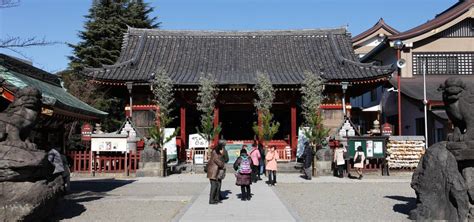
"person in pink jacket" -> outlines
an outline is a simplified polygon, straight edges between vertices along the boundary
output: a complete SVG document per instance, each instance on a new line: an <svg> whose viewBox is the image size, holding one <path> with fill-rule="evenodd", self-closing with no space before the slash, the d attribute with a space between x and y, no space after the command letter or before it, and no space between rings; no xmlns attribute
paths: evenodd
<svg viewBox="0 0 474 222"><path fill-rule="evenodd" d="M252 169L251 178L253 183L256 183L257 181L257 176L259 172L259 161L261 157L260 153L258 149L257 144L254 143L250 152L249 151L249 155L251 158L253 163L251 167Z"/></svg>
<svg viewBox="0 0 474 222"><path fill-rule="evenodd" d="M279 159L279 155L277 151L275 146L272 146L268 151L265 157L266 161L267 161L266 168L268 177L268 181L267 183L272 186L274 186L276 182L277 161Z"/></svg>

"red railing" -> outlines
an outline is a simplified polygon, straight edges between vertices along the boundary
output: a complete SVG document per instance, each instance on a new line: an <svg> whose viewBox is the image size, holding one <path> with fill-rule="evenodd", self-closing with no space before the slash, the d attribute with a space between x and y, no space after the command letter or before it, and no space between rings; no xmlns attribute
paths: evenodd
<svg viewBox="0 0 474 222"><path fill-rule="evenodd" d="M286 141L282 140L273 140L268 143L268 146L275 146L277 151L279 155L279 162L287 162L291 161L292 157L291 152L291 148L289 148L289 145ZM199 154L205 154L205 150L203 149L186 149L186 162L191 163L193 162L193 159L194 155ZM231 141L226 141L230 144L252 144L254 140L249 140L233 141L229 140ZM209 158L208 156L206 160Z"/></svg>
<svg viewBox="0 0 474 222"><path fill-rule="evenodd" d="M99 154L93 153L91 157L91 151L71 151L66 154L71 159L71 172L92 172L90 167L94 167L93 171L100 173L124 173L127 166L130 173L131 172L135 172L139 167L140 153L131 153L127 154L127 165L125 162L125 154L120 153L104 152Z"/></svg>

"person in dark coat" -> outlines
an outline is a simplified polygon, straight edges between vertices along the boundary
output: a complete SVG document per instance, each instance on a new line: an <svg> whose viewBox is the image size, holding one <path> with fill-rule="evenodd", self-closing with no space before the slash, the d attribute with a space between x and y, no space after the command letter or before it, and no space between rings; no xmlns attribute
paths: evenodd
<svg viewBox="0 0 474 222"><path fill-rule="evenodd" d="M223 169L224 167L224 162L221 160L222 156L219 147L217 147L211 152L211 156L208 162L207 173L207 178L209 178L211 186L210 191L209 204L216 204L220 202L218 188L219 188L219 184L218 175L219 169Z"/></svg>
<svg viewBox="0 0 474 222"><path fill-rule="evenodd" d="M221 159L224 163L224 164L228 163L229 159L228 153L226 149L225 150L226 141L224 140L219 140L218 143L219 149L221 150L222 156L221 154ZM221 191L222 183L222 179L219 179L218 177L218 186L219 200L223 200L228 198L226 196L225 198L225 194L224 196ZM224 169L224 174L226 169L224 165L223 171Z"/></svg>
<svg viewBox="0 0 474 222"><path fill-rule="evenodd" d="M236 171L236 185L241 187L241 200L243 201L250 200L251 198L251 191L250 186L252 182L251 171L252 173L251 165L252 167L252 158L246 154L248 153L244 147L240 150L240 155L234 163L233 167ZM248 165L243 164L244 162Z"/></svg>
<svg viewBox="0 0 474 222"><path fill-rule="evenodd" d="M259 161L259 169L260 171L258 176L258 180L262 180L261 177L265 172L265 152L263 148L263 145L260 143L258 143L258 149L260 153L261 157Z"/></svg>
<svg viewBox="0 0 474 222"><path fill-rule="evenodd" d="M311 180L312 178L312 163L314 158L313 151L308 141L307 140L304 144L304 149L303 153L301 157L304 161L303 167L304 169L304 178L308 180Z"/></svg>

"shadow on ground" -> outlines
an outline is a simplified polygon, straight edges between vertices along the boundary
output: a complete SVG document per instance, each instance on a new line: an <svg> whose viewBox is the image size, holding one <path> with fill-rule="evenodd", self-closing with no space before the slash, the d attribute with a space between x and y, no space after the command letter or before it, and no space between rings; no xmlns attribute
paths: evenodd
<svg viewBox="0 0 474 222"><path fill-rule="evenodd" d="M126 180L104 179L97 180L92 180L71 181L71 190L60 202L55 210L53 217L55 221L77 217L87 210L82 203L97 200L107 196L107 192L111 191L118 188L134 182L136 180Z"/></svg>
<svg viewBox="0 0 474 222"><path fill-rule="evenodd" d="M406 215L409 216L410 211L416 208L416 198L411 197L397 196L385 196L385 198L387 198L404 202L406 202L401 204L396 204L393 206L393 210L394 212L398 212Z"/></svg>

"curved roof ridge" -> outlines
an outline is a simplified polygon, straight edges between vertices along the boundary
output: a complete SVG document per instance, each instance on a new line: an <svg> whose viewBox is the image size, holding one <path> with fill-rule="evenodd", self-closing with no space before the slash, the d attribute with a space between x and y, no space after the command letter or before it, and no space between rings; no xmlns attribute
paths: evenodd
<svg viewBox="0 0 474 222"><path fill-rule="evenodd" d="M288 35L322 35L331 33L342 34L348 34L347 29L344 27L333 28L315 29L304 29L282 30L173 30L153 29L149 29L137 28L129 27L127 34L136 34L134 35L145 33L156 36L158 35L169 36L229 36L265 36Z"/></svg>
<svg viewBox="0 0 474 222"><path fill-rule="evenodd" d="M386 23L383 18L380 18L374 26L359 34L352 38L352 42L354 43L359 41L374 33L375 32L380 29L383 28L387 31L393 35L399 34L400 32Z"/></svg>
<svg viewBox="0 0 474 222"><path fill-rule="evenodd" d="M459 16L470 10L474 5L474 0L465 0L465 1L457 3L451 7L427 22L406 31L389 37L390 40L399 39L403 40L411 38L428 32L433 29L441 26L455 19Z"/></svg>
<svg viewBox="0 0 474 222"><path fill-rule="evenodd" d="M343 65L347 64L357 66L361 68L370 69L375 69L387 71L394 71L394 69L393 65L377 66L371 63L363 63L346 58L342 55L341 49L339 47L336 43L334 37L334 35L330 35L329 38L331 47L333 48L336 54L337 59L338 59L340 64Z"/></svg>

